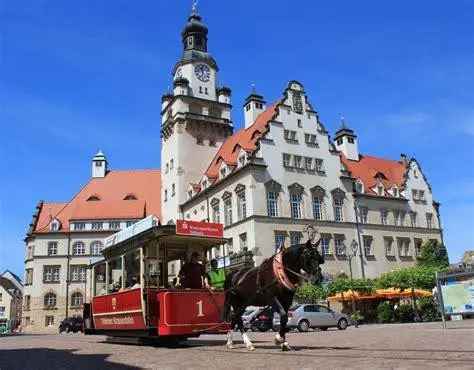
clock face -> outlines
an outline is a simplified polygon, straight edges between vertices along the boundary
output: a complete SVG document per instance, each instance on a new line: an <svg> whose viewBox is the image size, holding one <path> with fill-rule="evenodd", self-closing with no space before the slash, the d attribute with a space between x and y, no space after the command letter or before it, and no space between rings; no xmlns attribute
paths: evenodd
<svg viewBox="0 0 474 370"><path fill-rule="evenodd" d="M208 82L210 78L210 69L207 65L203 64L197 64L194 69L196 77L201 81L204 82Z"/></svg>

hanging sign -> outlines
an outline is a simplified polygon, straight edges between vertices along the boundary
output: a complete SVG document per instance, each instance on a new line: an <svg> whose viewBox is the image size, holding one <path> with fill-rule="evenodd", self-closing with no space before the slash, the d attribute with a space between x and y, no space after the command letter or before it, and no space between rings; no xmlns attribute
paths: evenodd
<svg viewBox="0 0 474 370"><path fill-rule="evenodd" d="M183 220L177 220L176 229L176 234L182 235L207 237L222 238L223 236L223 225L219 223L214 223L202 222Z"/></svg>

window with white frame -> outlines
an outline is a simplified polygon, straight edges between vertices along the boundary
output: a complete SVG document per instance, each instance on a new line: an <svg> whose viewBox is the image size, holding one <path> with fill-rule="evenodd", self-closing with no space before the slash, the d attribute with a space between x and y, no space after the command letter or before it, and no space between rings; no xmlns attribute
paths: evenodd
<svg viewBox="0 0 474 370"><path fill-rule="evenodd" d="M224 207L224 222L225 226L228 226L232 224L233 223L232 210L232 199L230 195L228 195L223 199Z"/></svg>
<svg viewBox="0 0 474 370"><path fill-rule="evenodd" d="M356 193L362 194L364 191L364 187L362 181L358 180L354 183L354 189Z"/></svg>
<svg viewBox="0 0 474 370"><path fill-rule="evenodd" d="M45 317L45 327L53 327L55 323L54 316L48 315L46 316Z"/></svg>
<svg viewBox="0 0 474 370"><path fill-rule="evenodd" d="M100 256L102 252L103 248L103 243L100 241L94 241L90 244L91 254L91 255L96 256Z"/></svg>
<svg viewBox="0 0 474 370"><path fill-rule="evenodd" d="M47 265L43 266L43 282L46 283L59 283L60 281L60 266L58 265Z"/></svg>
<svg viewBox="0 0 474 370"><path fill-rule="evenodd" d="M227 247L228 254L230 254L234 252L233 245L233 239L231 238L229 238L226 244L226 249Z"/></svg>
<svg viewBox="0 0 474 370"><path fill-rule="evenodd" d="M215 199L211 202L212 216L212 222L216 223L220 223L220 209L219 200Z"/></svg>
<svg viewBox="0 0 474 370"><path fill-rule="evenodd" d="M226 176L227 170L226 172L226 167L222 167L220 171L221 178L223 178Z"/></svg>
<svg viewBox="0 0 474 370"><path fill-rule="evenodd" d="M237 213L238 219L239 221L244 219L247 217L246 198L245 188L244 187L240 189L239 189L236 194L237 198Z"/></svg>
<svg viewBox="0 0 474 370"><path fill-rule="evenodd" d="M286 153L283 153L283 166L286 167L291 167L291 155Z"/></svg>
<svg viewBox="0 0 474 370"><path fill-rule="evenodd" d="M400 226L400 211L398 210L393 210L394 221L394 225L396 226Z"/></svg>
<svg viewBox="0 0 474 370"><path fill-rule="evenodd" d="M330 237L326 235L322 235L321 238L321 249L324 256L328 256L332 255L332 253L330 247Z"/></svg>
<svg viewBox="0 0 474 370"><path fill-rule="evenodd" d="M48 256L53 256L58 254L58 243L56 242L48 242L48 247L47 252Z"/></svg>
<svg viewBox="0 0 474 370"><path fill-rule="evenodd" d="M313 165L314 161L313 163L313 158L309 157L305 157L305 167L307 171L312 171L314 170Z"/></svg>
<svg viewBox="0 0 474 370"><path fill-rule="evenodd" d="M313 195L312 204L313 212L313 216L315 220L323 220L323 199L321 195L319 194L315 194Z"/></svg>
<svg viewBox="0 0 474 370"><path fill-rule="evenodd" d="M399 218L399 226L403 226L405 225L405 221L406 213L405 211L400 211Z"/></svg>
<svg viewBox="0 0 474 370"><path fill-rule="evenodd" d="M0 306L0 318L5 316L5 314L6 308L4 306Z"/></svg>
<svg viewBox="0 0 474 370"><path fill-rule="evenodd" d="M334 240L336 255L340 257L342 257L346 256L346 246L342 237L335 237L335 240Z"/></svg>
<svg viewBox="0 0 474 370"><path fill-rule="evenodd" d="M71 296L71 307L81 307L83 304L83 294L80 292L74 292Z"/></svg>
<svg viewBox="0 0 474 370"><path fill-rule="evenodd" d="M126 227L129 227L133 225L138 221L135 220L131 220L126 222Z"/></svg>
<svg viewBox="0 0 474 370"><path fill-rule="evenodd" d="M393 247L393 238L391 237L384 237L384 240L385 254L387 257L391 257L395 256L395 253Z"/></svg>
<svg viewBox="0 0 474 370"><path fill-rule="evenodd" d="M23 298L23 308L25 311L29 311L30 310L31 302L31 296L29 295L25 295Z"/></svg>
<svg viewBox="0 0 474 370"><path fill-rule="evenodd" d="M323 164L323 160L316 157L315 162L316 171L320 173L324 173L325 172Z"/></svg>
<svg viewBox="0 0 474 370"><path fill-rule="evenodd" d="M86 226L86 223L84 222L74 222L73 225L73 230L76 231L81 231L85 230Z"/></svg>
<svg viewBox="0 0 474 370"><path fill-rule="evenodd" d="M419 190L419 200L424 201L425 199L425 192L423 190Z"/></svg>
<svg viewBox="0 0 474 370"><path fill-rule="evenodd" d="M362 206L358 208L359 210L360 223L365 224L369 223L368 222L368 207L362 207Z"/></svg>
<svg viewBox="0 0 474 370"><path fill-rule="evenodd" d="M334 218L336 222L342 222L344 221L343 208L344 202L342 197L338 196L337 196L333 198Z"/></svg>
<svg viewBox="0 0 474 370"><path fill-rule="evenodd" d="M374 255L372 244L373 240L374 239L370 236L363 236L363 241L364 253L366 257L369 257Z"/></svg>
<svg viewBox="0 0 474 370"><path fill-rule="evenodd" d="M239 156L238 160L239 164L239 167L243 167L245 164L246 159L246 155L244 154L240 156Z"/></svg>
<svg viewBox="0 0 474 370"><path fill-rule="evenodd" d="M85 244L81 241L78 241L73 243L72 254L76 256L86 255L86 248Z"/></svg>
<svg viewBox="0 0 474 370"><path fill-rule="evenodd" d="M417 227L417 213L415 212L410 212L410 216L411 224L412 227Z"/></svg>
<svg viewBox="0 0 474 370"><path fill-rule="evenodd" d="M166 163L165 169L165 173L166 175L169 171L169 163Z"/></svg>
<svg viewBox="0 0 474 370"><path fill-rule="evenodd" d="M169 169L172 170L173 170L174 166L174 160L172 159L170 159L169 165Z"/></svg>
<svg viewBox="0 0 474 370"><path fill-rule="evenodd" d="M275 231L275 250L276 252L284 248L285 244L286 237L286 233L284 232Z"/></svg>
<svg viewBox="0 0 474 370"><path fill-rule="evenodd" d="M296 131L290 130L286 130L285 128L284 133L284 137L286 141L291 142L297 142L297 135Z"/></svg>
<svg viewBox="0 0 474 370"><path fill-rule="evenodd" d="M301 244L301 241L303 236L301 232L290 232L290 246L297 245Z"/></svg>
<svg viewBox="0 0 474 370"><path fill-rule="evenodd" d="M426 213L426 218L427 228L429 229L433 228L433 214L431 213Z"/></svg>
<svg viewBox="0 0 474 370"><path fill-rule="evenodd" d="M317 139L316 135L313 134L305 133L305 143L308 145L312 146L316 146L317 144Z"/></svg>
<svg viewBox="0 0 474 370"><path fill-rule="evenodd" d="M303 168L303 166L302 157L297 155L295 155L294 158L294 167L299 169Z"/></svg>
<svg viewBox="0 0 474 370"><path fill-rule="evenodd" d="M109 222L109 229L112 230L120 230L120 225L121 227L120 221L113 221Z"/></svg>
<svg viewBox="0 0 474 370"><path fill-rule="evenodd" d="M34 245L31 245L27 246L27 254L26 258L28 259L32 259L34 255Z"/></svg>
<svg viewBox="0 0 474 370"><path fill-rule="evenodd" d="M302 193L299 191L295 190L290 193L290 201L291 217L297 219L303 218L302 217Z"/></svg>
<svg viewBox="0 0 474 370"><path fill-rule="evenodd" d="M103 229L103 222L92 222L91 227L91 229L95 231L99 231Z"/></svg>
<svg viewBox="0 0 474 370"><path fill-rule="evenodd" d="M415 254L417 257L421 255L422 246L423 242L423 240L418 238L415 238L414 241Z"/></svg>
<svg viewBox="0 0 474 370"><path fill-rule="evenodd" d="M27 268L29 269L25 269L25 285L32 285L33 279L33 269L31 268Z"/></svg>
<svg viewBox="0 0 474 370"><path fill-rule="evenodd" d="M267 208L268 216L273 217L278 217L278 193L275 191L267 191Z"/></svg>
<svg viewBox="0 0 474 370"><path fill-rule="evenodd" d="M88 266L82 265L71 265L70 268L70 280L73 282L84 282L86 281L87 267Z"/></svg>
<svg viewBox="0 0 474 370"><path fill-rule="evenodd" d="M383 225L387 225L388 221L388 211L386 209L382 209L380 210L381 224Z"/></svg>
<svg viewBox="0 0 474 370"><path fill-rule="evenodd" d="M377 186L377 193L379 196L383 196L384 194L384 189L383 184L382 186L381 184Z"/></svg>
<svg viewBox="0 0 474 370"><path fill-rule="evenodd" d="M166 188L164 191L164 201L166 202L168 199L168 192Z"/></svg>
<svg viewBox="0 0 474 370"><path fill-rule="evenodd" d="M50 308L55 307L57 303L57 297L55 293L51 292L48 293L44 295L44 306Z"/></svg>
<svg viewBox="0 0 474 370"><path fill-rule="evenodd" d="M239 235L240 250L246 250L248 248L247 239L247 233L243 233Z"/></svg>
<svg viewBox="0 0 474 370"><path fill-rule="evenodd" d="M399 256L402 257L409 257L410 255L410 239L406 238L400 238L396 241L398 242Z"/></svg>
<svg viewBox="0 0 474 370"><path fill-rule="evenodd" d="M174 197L176 193L175 185L173 182L171 190L171 196Z"/></svg>

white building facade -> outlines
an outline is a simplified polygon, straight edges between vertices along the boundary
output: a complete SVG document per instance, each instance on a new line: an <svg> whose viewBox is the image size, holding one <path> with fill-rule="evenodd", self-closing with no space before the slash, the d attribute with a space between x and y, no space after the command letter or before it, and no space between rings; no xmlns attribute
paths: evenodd
<svg viewBox="0 0 474 370"><path fill-rule="evenodd" d="M162 125L162 190L162 217L166 223L182 219L225 223L225 237L232 238L226 250L214 251L213 256L236 252L244 248L253 251L257 264L274 253L277 248L301 242L307 237L303 232L307 225L314 225L322 236L322 246L326 259L323 269L329 279L340 274L373 277L395 268L414 264L422 242L430 239L443 240L437 203L433 199L431 188L416 160L403 156L398 160L389 160L360 154L358 139L354 132L343 124L333 142L313 107L302 83L290 80L279 101L267 107L264 98L253 91L244 103L244 129L234 133L230 115L230 89L217 86L217 64L207 51L207 30L195 8L183 32L184 55L173 70L174 92L163 97ZM192 36L205 41L201 49L188 39Z"/></svg>

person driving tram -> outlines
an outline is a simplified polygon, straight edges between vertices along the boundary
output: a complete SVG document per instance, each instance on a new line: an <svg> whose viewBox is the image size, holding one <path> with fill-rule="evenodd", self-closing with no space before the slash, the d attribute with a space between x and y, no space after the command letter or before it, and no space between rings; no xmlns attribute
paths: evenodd
<svg viewBox="0 0 474 370"><path fill-rule="evenodd" d="M185 289L202 289L204 286L208 288L208 277L206 273L205 268L199 261L200 256L198 252L193 252L191 255L191 259L183 265L179 273L180 286Z"/></svg>

